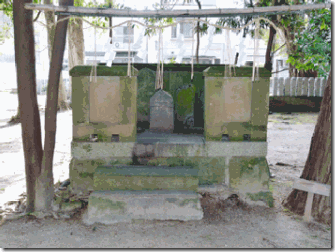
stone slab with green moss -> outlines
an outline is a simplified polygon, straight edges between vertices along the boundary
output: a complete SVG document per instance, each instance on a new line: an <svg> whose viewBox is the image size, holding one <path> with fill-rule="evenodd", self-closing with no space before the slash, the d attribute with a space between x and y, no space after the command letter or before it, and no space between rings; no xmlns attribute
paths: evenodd
<svg viewBox="0 0 335 252"><path fill-rule="evenodd" d="M196 191L198 187L198 170L187 167L148 166L100 166L95 170L94 177L94 190L98 191L105 190L113 191L114 190L191 190Z"/></svg>
<svg viewBox="0 0 335 252"><path fill-rule="evenodd" d="M190 191L168 191L162 190L158 191L98 191L90 194L87 214L82 221L89 226L95 223L110 224L121 222L132 222L132 220L140 219L153 220L179 220L183 221L194 220L199 220L203 218L203 212L200 203L200 196L198 193Z"/></svg>
<svg viewBox="0 0 335 252"><path fill-rule="evenodd" d="M134 74L131 78L127 76L127 67L121 66L106 67L102 66L97 66L97 77L95 82L88 73L91 68L90 66L75 66L70 72L72 79L72 98L73 120L73 139L76 141L88 141L93 134L97 136L97 141L106 142L112 142L112 135L119 135L119 142L134 142L136 138L137 106L137 77L138 71L133 69Z"/></svg>

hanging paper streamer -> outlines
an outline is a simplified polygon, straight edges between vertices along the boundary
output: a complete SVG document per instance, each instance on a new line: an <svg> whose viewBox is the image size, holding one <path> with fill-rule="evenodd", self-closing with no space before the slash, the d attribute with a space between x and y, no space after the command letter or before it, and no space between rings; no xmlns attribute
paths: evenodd
<svg viewBox="0 0 335 252"><path fill-rule="evenodd" d="M110 40L114 38L112 38L108 37L107 41L105 45L105 50L106 52L104 57L104 61L105 61L107 66L111 67L112 65L112 63L115 58L116 52L114 50L115 45L110 43Z"/></svg>

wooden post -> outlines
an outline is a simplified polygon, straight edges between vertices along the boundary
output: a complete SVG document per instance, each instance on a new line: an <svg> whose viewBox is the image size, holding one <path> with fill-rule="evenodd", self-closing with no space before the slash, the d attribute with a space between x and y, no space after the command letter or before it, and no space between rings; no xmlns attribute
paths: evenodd
<svg viewBox="0 0 335 252"><path fill-rule="evenodd" d="M311 220L311 215L313 199L315 193L318 194L325 196L330 196L331 186L329 185L323 184L313 181L311 181L303 179L299 179L297 180L296 180L293 186L293 188L304 191L308 192L307 200L306 202L304 216L304 220L308 222L312 221Z"/></svg>

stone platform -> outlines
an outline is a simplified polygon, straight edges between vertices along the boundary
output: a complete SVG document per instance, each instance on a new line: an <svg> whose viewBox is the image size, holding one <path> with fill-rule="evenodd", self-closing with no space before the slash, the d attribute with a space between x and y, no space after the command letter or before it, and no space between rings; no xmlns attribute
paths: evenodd
<svg viewBox="0 0 335 252"><path fill-rule="evenodd" d="M95 170L94 177L94 190L97 191L132 190L130 191L136 190L184 190L197 191L199 181L198 176L198 169L187 167L186 166L180 167L154 166L119 165L117 166L100 166Z"/></svg>
<svg viewBox="0 0 335 252"><path fill-rule="evenodd" d="M89 198L88 209L85 217L84 215L83 222L88 225L91 225L95 223L110 224L121 222L129 222L133 219L160 220L180 220L184 221L193 220L199 220L203 218L203 212L200 203L200 196L197 192L187 191L156 190L154 191L97 191L92 193Z"/></svg>

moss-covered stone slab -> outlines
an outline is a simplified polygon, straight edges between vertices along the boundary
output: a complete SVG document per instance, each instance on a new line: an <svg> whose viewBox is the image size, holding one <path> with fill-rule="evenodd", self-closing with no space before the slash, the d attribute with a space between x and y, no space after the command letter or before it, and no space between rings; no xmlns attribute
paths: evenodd
<svg viewBox="0 0 335 252"><path fill-rule="evenodd" d="M91 82L89 88L89 108L90 106L89 114L90 122L108 122L114 124L120 122L120 109L121 97L122 93L120 89L122 85L120 82L120 76L100 76L96 78L96 82Z"/></svg>
<svg viewBox="0 0 335 252"><path fill-rule="evenodd" d="M251 119L251 124L256 126L267 125L268 120L269 106L269 90L270 80L264 78L253 82L252 91L252 95L251 108L252 112Z"/></svg>
<svg viewBox="0 0 335 252"><path fill-rule="evenodd" d="M94 189L97 190L193 190L197 190L198 184L198 170L184 167L146 166L113 166L109 167L101 166L96 169L94 176Z"/></svg>
<svg viewBox="0 0 335 252"><path fill-rule="evenodd" d="M207 141L221 140L222 134L227 134L228 130L228 125L231 124L245 123L250 121L251 117L251 99L252 83L250 78L244 78L240 77L236 78L210 77L205 77L205 136ZM243 135L243 133L239 133L237 128L233 130L235 136ZM241 126L242 130L244 131L242 124Z"/></svg>
<svg viewBox="0 0 335 252"><path fill-rule="evenodd" d="M130 77L116 74L128 69L123 67L107 68L103 67L103 74L99 77L99 66L98 69L98 75L95 82L91 81L89 76L85 75L86 66L78 66L78 70L72 69L83 73L83 75L74 74L72 78L73 83L72 87L73 101L72 99L73 117L73 139L77 141L88 141L93 133L99 135L99 141L110 142L113 135L118 135L119 142L134 142L136 138L137 106L137 80L136 76Z"/></svg>
<svg viewBox="0 0 335 252"><path fill-rule="evenodd" d="M129 142L114 142L109 143L99 142L93 142L89 143L85 142L72 142L71 150L73 158L78 159L84 160L99 159L117 157L132 158L134 149L135 143Z"/></svg>
<svg viewBox="0 0 335 252"><path fill-rule="evenodd" d="M137 219L154 220L179 220L183 221L194 220L199 220L203 218L203 212L200 203L200 197L198 193L189 191L165 191L109 191L95 192L90 195L89 199L87 216L84 217L83 222L86 224L91 225L95 223L110 224L121 222L130 222Z"/></svg>
<svg viewBox="0 0 335 252"><path fill-rule="evenodd" d="M207 157L226 157L224 156L233 157L251 157L263 157L267 155L267 142L216 142L212 141L214 142L206 142L205 148L206 148L205 152Z"/></svg>
<svg viewBox="0 0 335 252"><path fill-rule="evenodd" d="M112 67L98 65L97 68L97 76L127 76L127 72L128 68L127 66L117 66L113 65ZM70 76L75 77L87 76L91 76L92 66L86 65L82 65L80 66L76 66L72 68L69 72ZM138 70L133 67L131 67L131 72L132 76L137 76L138 74Z"/></svg>
<svg viewBox="0 0 335 252"><path fill-rule="evenodd" d="M268 207L273 207L274 205L274 199L272 193L269 191L260 191L262 192L254 193L246 193L246 196L252 201L261 201L265 203Z"/></svg>
<svg viewBox="0 0 335 252"><path fill-rule="evenodd" d="M76 125L89 122L89 108L90 110L89 101L89 90L90 84L89 77L72 77L72 102L71 104L73 112L72 116L73 118L73 125Z"/></svg>
<svg viewBox="0 0 335 252"><path fill-rule="evenodd" d="M194 168L198 170L199 185L210 185L224 182L225 174L225 157L216 157L212 158L200 157L160 157L156 158L152 158L148 163L148 165L157 166L161 166L159 165L173 167L184 166L188 166Z"/></svg>
<svg viewBox="0 0 335 252"><path fill-rule="evenodd" d="M109 158L85 160L80 160L72 158L70 164L70 177L71 187L73 191L77 193L82 192L88 192L89 190L93 190L94 186L94 182L93 177L94 177L94 173L97 167L103 165L119 165L121 164L126 165L130 165L133 161L131 157L127 158L119 157L107 157Z"/></svg>
<svg viewBox="0 0 335 252"><path fill-rule="evenodd" d="M82 193L84 194L94 190L93 172L80 172L72 167L73 168L70 167L69 175L70 177L70 184L72 192L76 194Z"/></svg>
<svg viewBox="0 0 335 252"><path fill-rule="evenodd" d="M203 74L207 77L225 77L225 68L229 66L224 66L220 65L218 66L212 66L204 70ZM236 77L252 77L252 67L234 67L233 72L233 76ZM270 78L271 76L271 72L264 68L259 68L259 76L262 78L266 77Z"/></svg>
<svg viewBox="0 0 335 252"><path fill-rule="evenodd" d="M232 157L229 163L229 167L230 187L238 189L242 193L250 193L252 194L270 190L269 189L268 183L269 181L269 173L267 163L265 157Z"/></svg>

